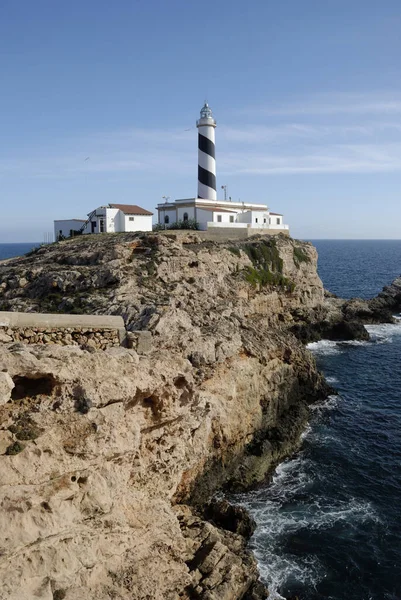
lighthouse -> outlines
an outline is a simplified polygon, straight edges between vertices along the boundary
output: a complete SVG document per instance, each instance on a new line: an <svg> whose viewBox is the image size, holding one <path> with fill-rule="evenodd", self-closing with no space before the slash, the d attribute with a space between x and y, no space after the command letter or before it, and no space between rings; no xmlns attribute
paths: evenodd
<svg viewBox="0 0 401 600"><path fill-rule="evenodd" d="M200 117L197 121L198 135L198 198L210 200L217 200L216 189L216 174L215 151L215 132L216 122L213 117L212 110L206 101L200 112Z"/></svg>

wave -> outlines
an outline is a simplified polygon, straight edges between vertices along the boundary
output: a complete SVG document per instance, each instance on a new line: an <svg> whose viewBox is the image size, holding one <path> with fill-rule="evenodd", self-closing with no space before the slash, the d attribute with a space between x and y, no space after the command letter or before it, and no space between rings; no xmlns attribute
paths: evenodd
<svg viewBox="0 0 401 600"><path fill-rule="evenodd" d="M302 537L305 531L319 531L323 539L326 532L338 526L344 526L348 531L359 528L363 523L380 521L371 503L352 497L342 500L328 498L324 496L310 496L309 491L317 475L314 471L314 463L302 454L277 466L271 485L267 490L258 490L242 498L243 503L256 520L257 526L251 545L258 561L261 577L268 586L271 600L282 600L283 589L291 586L307 588L315 588L327 574L317 555L312 553L296 552L297 546L303 544ZM295 548L295 552L286 550L288 543Z"/></svg>
<svg viewBox="0 0 401 600"><path fill-rule="evenodd" d="M371 340L346 340L336 341L323 339L317 342L312 342L307 344L307 348L313 353L317 355L331 355L340 353L345 348L351 346L361 347L365 346L369 346L373 344L379 344L392 343L394 335L401 335L401 317L397 318L397 323L390 323L370 325L365 326L370 336Z"/></svg>
<svg viewBox="0 0 401 600"><path fill-rule="evenodd" d="M308 343L306 347L311 351L316 354L325 355L337 354L342 350L338 346L337 342L330 340L326 340L324 339L320 341Z"/></svg>
<svg viewBox="0 0 401 600"><path fill-rule="evenodd" d="M393 337L396 336L401 335L401 319L397 319L399 322L392 324L388 324L366 325L366 328L369 333L371 337L371 342L379 344L387 343L391 343L393 341Z"/></svg>
<svg viewBox="0 0 401 600"><path fill-rule="evenodd" d="M323 401L310 405L310 409L315 412L320 414L324 411L328 410L332 410L338 407L341 401L341 396L333 394L329 396ZM331 381L328 379L336 379L334 378L327 378L328 383L334 383Z"/></svg>

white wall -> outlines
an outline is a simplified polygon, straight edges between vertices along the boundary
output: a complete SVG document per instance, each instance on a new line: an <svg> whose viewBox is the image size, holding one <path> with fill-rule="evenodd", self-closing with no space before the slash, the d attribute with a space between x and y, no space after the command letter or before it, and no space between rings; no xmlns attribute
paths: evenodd
<svg viewBox="0 0 401 600"><path fill-rule="evenodd" d="M70 237L70 231L73 230L75 231L80 229L84 223L84 221L75 220L72 219L68 220L54 220L54 240L57 241L59 235L61 230L63 237ZM86 233L87 231L83 232Z"/></svg>
<svg viewBox="0 0 401 600"><path fill-rule="evenodd" d="M178 205L177 209L177 213L178 221L183 221L184 219L184 213L188 213L188 219L194 219L195 217L195 210L194 206L186 207L179 207Z"/></svg>
<svg viewBox="0 0 401 600"><path fill-rule="evenodd" d="M283 218L280 214L280 216L276 215L270 215L270 223L273 225L281 225L283 222Z"/></svg>
<svg viewBox="0 0 401 600"><path fill-rule="evenodd" d="M106 232L111 233L109 232L113 232L120 231L119 226L119 221L118 216L119 210L114 208L107 208L105 211L105 218Z"/></svg>
<svg viewBox="0 0 401 600"><path fill-rule="evenodd" d="M212 221L214 222L225 223L230 223L230 217L232 217L234 223L236 220L236 214L234 213L222 212L216 211L212 213L213 217Z"/></svg>
<svg viewBox="0 0 401 600"><path fill-rule="evenodd" d="M199 229L205 231L208 227L207 223L213 220L213 213L207 210L202 209L197 207L196 212L196 219L199 225Z"/></svg>
<svg viewBox="0 0 401 600"><path fill-rule="evenodd" d="M158 223L162 225L166 224L165 223L164 218L167 214L169 217L169 221L168 225L170 225L175 222L176 222L177 218L176 217L176 209L174 208L165 208L161 209L158 209Z"/></svg>
<svg viewBox="0 0 401 600"><path fill-rule="evenodd" d="M125 219L125 226L124 231L128 232L145 231L152 231L152 215L124 215Z"/></svg>
<svg viewBox="0 0 401 600"><path fill-rule="evenodd" d="M251 219L252 227L268 227L269 225L269 215L270 214L265 211L251 211L252 215L252 221Z"/></svg>
<svg viewBox="0 0 401 600"><path fill-rule="evenodd" d="M250 225L252 218L252 214L250 210L243 212L239 212L237 215L237 221L241 223L249 223Z"/></svg>

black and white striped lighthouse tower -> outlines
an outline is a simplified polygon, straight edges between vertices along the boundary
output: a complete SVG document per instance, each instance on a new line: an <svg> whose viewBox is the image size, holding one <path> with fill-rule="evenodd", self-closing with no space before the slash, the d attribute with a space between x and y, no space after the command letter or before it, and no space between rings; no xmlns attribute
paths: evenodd
<svg viewBox="0 0 401 600"><path fill-rule="evenodd" d="M216 174L215 151L215 131L216 123L211 110L206 101L200 112L200 119L198 119L196 124L198 129L198 198L213 200L217 199L216 188Z"/></svg>

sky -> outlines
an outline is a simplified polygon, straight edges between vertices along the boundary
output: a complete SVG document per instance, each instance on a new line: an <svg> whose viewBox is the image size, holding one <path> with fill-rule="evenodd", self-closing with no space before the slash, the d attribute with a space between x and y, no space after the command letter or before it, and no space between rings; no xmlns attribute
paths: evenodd
<svg viewBox="0 0 401 600"><path fill-rule="evenodd" d="M218 197L223 198L222 184L233 200L266 203L272 211L283 213L292 235L302 239L333 238L401 239L401 5L399 0L247 0L216 0L209 2L186 0L68 0L0 0L0 243L42 241L53 229L53 219L81 218L98 206L111 203L136 204L153 211L164 195L174 199L197 195L197 132L195 123L205 99L210 103L216 120L216 152Z"/></svg>

